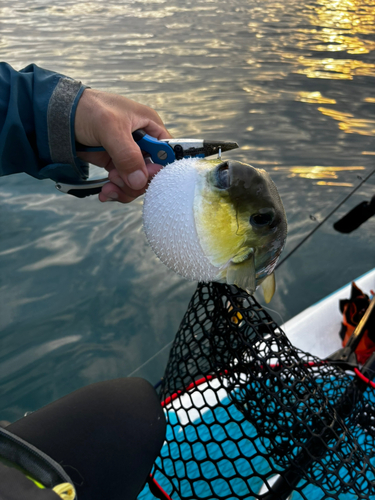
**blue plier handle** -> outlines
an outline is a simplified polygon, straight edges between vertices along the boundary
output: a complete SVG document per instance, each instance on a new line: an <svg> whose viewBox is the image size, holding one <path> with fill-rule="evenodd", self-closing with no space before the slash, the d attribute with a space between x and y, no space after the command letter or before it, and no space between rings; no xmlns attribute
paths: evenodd
<svg viewBox="0 0 375 500"><path fill-rule="evenodd" d="M139 129L132 134L134 140L142 150L150 156L153 162L164 166L177 160L190 157L201 158L225 151L238 147L237 143L225 141L207 141L199 139L170 139L158 140ZM56 188L60 191L81 198L100 193L101 189L110 179L106 178L93 180L85 180L76 184L68 184L60 182L56 183ZM81 145L77 145L76 150L82 152L96 152L105 151L104 147L90 147Z"/></svg>
<svg viewBox="0 0 375 500"><path fill-rule="evenodd" d="M164 166L176 160L175 154L173 149L167 142L161 141L145 133L143 130L140 129L132 133L133 139L137 143L141 150L146 152L151 158L153 162ZM82 152L94 152L105 151L104 147L89 147L81 145L77 145L76 150Z"/></svg>
<svg viewBox="0 0 375 500"><path fill-rule="evenodd" d="M176 157L173 149L166 142L160 141L147 134L142 130L137 130L132 135L134 140L138 145L142 151L146 152L151 158L153 162L164 166L175 161ZM102 188L109 181L108 177L100 179L83 181L76 184L68 184L60 182L56 183L56 188L60 191L81 198L100 193ZM106 150L102 147L90 147L77 144L76 151L83 152L99 152Z"/></svg>

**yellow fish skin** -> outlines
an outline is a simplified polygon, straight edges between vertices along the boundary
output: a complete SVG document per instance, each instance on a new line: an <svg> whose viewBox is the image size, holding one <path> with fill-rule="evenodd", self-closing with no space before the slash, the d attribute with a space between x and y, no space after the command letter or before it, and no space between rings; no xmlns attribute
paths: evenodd
<svg viewBox="0 0 375 500"><path fill-rule="evenodd" d="M270 301L275 289L273 271L285 243L287 231L286 215L276 187L267 172L237 161L227 160L184 159L166 166L155 176L146 192L143 211L144 228L147 238L156 254L168 267L187 279L207 282L218 281L236 285L252 293L263 283L266 301Z"/></svg>

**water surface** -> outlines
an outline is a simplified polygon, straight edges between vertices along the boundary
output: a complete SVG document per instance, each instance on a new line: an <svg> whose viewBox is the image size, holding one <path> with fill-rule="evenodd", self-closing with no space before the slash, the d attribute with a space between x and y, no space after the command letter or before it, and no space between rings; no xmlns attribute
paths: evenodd
<svg viewBox="0 0 375 500"><path fill-rule="evenodd" d="M0 58L20 69L32 62L82 81L93 88L119 93L156 108L174 136L234 140L242 147L225 156L269 170L280 191L289 219L289 236L284 256L374 168L375 106L375 0L289 0L281 2L274 0L194 0L181 3L176 0L100 1L2 0L0 8ZM12 420L90 382L134 374L157 382L167 361L168 349L195 287L167 270L151 252L141 228L142 199L126 206L113 203L102 204L96 199L79 200L57 192L51 181L40 181L22 174L0 179L0 271L1 275L0 360L0 418ZM277 271L278 291L270 305L284 321L375 265L375 217L350 235L341 235L333 230L332 223L375 192L375 174Z"/></svg>

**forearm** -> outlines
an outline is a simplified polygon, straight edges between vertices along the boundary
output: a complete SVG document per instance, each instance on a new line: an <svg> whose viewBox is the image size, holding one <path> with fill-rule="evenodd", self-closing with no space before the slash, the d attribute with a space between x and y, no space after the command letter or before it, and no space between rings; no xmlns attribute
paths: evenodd
<svg viewBox="0 0 375 500"><path fill-rule="evenodd" d="M87 164L76 157L75 148L74 127L75 111L81 95L85 87L81 83L56 73L42 69L34 65L30 65L18 72L6 63L0 63L0 175L6 175L19 172L25 172L39 179L49 178L61 181L67 181L79 178L86 178Z"/></svg>

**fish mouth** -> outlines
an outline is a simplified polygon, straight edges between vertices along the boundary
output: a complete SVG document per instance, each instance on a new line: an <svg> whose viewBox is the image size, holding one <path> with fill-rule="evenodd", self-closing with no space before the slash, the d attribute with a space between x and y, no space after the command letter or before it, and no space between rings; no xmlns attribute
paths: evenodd
<svg viewBox="0 0 375 500"><path fill-rule="evenodd" d="M260 175L259 170L254 167L253 166L236 161L230 160L226 160L216 166L213 172L212 181L214 186L221 191L226 191L232 188L239 188L243 191L251 188L253 183L259 184ZM248 192L243 194L246 199L249 194Z"/></svg>
<svg viewBox="0 0 375 500"><path fill-rule="evenodd" d="M214 184L216 188L222 190L226 190L230 188L231 182L230 168L230 164L227 160L217 165L214 171Z"/></svg>

